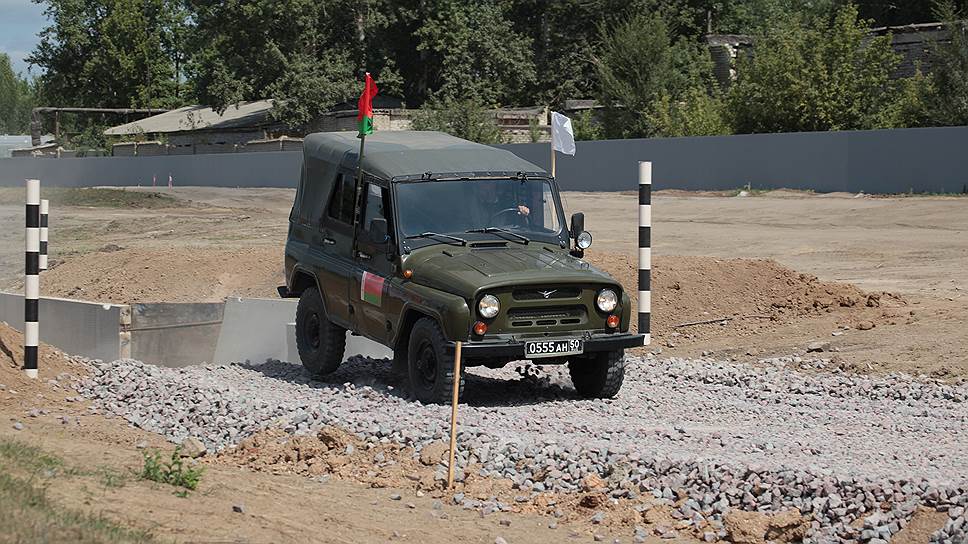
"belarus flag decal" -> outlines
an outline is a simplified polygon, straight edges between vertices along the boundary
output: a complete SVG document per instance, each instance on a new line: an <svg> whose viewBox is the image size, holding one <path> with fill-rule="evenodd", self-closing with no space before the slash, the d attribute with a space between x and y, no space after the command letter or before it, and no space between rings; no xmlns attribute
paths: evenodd
<svg viewBox="0 0 968 544"><path fill-rule="evenodd" d="M378 306L382 306L382 297L385 280L381 276L367 272L363 272L361 283L361 297L362 301Z"/></svg>

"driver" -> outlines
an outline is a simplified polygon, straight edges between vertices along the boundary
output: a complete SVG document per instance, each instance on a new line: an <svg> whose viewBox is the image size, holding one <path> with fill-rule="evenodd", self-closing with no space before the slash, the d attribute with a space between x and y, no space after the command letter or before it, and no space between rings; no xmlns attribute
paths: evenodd
<svg viewBox="0 0 968 544"><path fill-rule="evenodd" d="M509 219L512 212L516 209L518 218L530 216L530 208L507 191L499 191L496 182L490 181L478 182L478 199L480 203L478 208L483 216L479 222L483 226L493 226L485 224L503 215L505 220Z"/></svg>

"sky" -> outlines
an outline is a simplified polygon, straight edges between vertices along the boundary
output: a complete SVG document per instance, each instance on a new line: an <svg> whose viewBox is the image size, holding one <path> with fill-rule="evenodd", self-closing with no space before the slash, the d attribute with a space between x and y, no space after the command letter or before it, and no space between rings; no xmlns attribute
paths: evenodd
<svg viewBox="0 0 968 544"><path fill-rule="evenodd" d="M38 34L46 24L47 20L43 13L44 7L28 0L0 0L0 52L10 55L14 72L27 76L27 65L24 59L32 51L39 41ZM38 68L34 67L31 73L37 75Z"/></svg>

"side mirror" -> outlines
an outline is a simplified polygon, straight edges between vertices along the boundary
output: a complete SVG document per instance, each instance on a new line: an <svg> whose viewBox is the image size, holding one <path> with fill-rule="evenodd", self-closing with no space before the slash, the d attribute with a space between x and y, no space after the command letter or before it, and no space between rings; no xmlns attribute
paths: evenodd
<svg viewBox="0 0 968 544"><path fill-rule="evenodd" d="M368 227L369 237L372 242L379 244L386 243L388 240L388 225L385 218L372 218Z"/></svg>
<svg viewBox="0 0 968 544"><path fill-rule="evenodd" d="M570 234L572 238L576 238L580 233L584 231L584 214L580 212L576 212L571 217L571 221Z"/></svg>

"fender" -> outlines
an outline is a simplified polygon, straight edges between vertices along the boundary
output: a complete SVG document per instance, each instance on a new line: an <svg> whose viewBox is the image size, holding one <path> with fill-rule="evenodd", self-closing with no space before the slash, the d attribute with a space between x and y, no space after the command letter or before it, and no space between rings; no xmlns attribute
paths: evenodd
<svg viewBox="0 0 968 544"><path fill-rule="evenodd" d="M470 326L470 311L466 302L462 297L410 282L393 286L401 291L400 298L403 302L401 309L398 313L391 345L395 345L400 339L400 334L405 328L404 320L409 312L414 311L436 319L440 325L446 338L453 341L466 340L469 334Z"/></svg>

